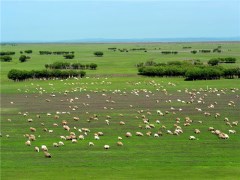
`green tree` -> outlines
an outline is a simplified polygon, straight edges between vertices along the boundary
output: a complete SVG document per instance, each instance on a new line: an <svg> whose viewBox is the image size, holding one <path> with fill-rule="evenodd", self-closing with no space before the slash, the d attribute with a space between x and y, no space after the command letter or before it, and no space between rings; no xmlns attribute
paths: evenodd
<svg viewBox="0 0 240 180"><path fill-rule="evenodd" d="M100 51L96 51L95 53L94 51L94 55L98 57L102 57L104 53Z"/></svg>
<svg viewBox="0 0 240 180"><path fill-rule="evenodd" d="M210 59L208 62L209 65L214 66L218 65L219 61L219 59L215 59L217 58L213 59Z"/></svg>
<svg viewBox="0 0 240 180"><path fill-rule="evenodd" d="M1 56L0 59L2 62L8 62L12 61L12 57L11 57L7 55L3 55L5 56Z"/></svg>
<svg viewBox="0 0 240 180"><path fill-rule="evenodd" d="M22 62L26 62L28 60L26 59L30 59L31 58L25 55L22 55L19 57L19 61Z"/></svg>
<svg viewBox="0 0 240 180"><path fill-rule="evenodd" d="M93 63L92 62L89 66L91 70L96 70L97 66L97 64Z"/></svg>

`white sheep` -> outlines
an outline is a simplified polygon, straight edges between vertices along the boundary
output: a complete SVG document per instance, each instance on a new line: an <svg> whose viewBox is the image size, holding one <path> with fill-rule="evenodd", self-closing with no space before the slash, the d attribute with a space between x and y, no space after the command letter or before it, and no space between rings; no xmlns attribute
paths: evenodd
<svg viewBox="0 0 240 180"><path fill-rule="evenodd" d="M100 140L100 137L97 135L95 135L94 138L96 140Z"/></svg>
<svg viewBox="0 0 240 180"><path fill-rule="evenodd" d="M51 154L47 152L44 152L46 158L51 158Z"/></svg>
<svg viewBox="0 0 240 180"><path fill-rule="evenodd" d="M143 136L143 133L139 132L136 132L136 136Z"/></svg>
<svg viewBox="0 0 240 180"><path fill-rule="evenodd" d="M89 142L89 146L94 146L94 143L93 142Z"/></svg>
<svg viewBox="0 0 240 180"><path fill-rule="evenodd" d="M31 146L31 141L29 140L28 139L25 143L25 145L30 146Z"/></svg>
<svg viewBox="0 0 240 180"><path fill-rule="evenodd" d="M196 137L195 136L191 136L190 135L189 140L196 140Z"/></svg>
<svg viewBox="0 0 240 180"><path fill-rule="evenodd" d="M53 147L59 147L58 143L53 143Z"/></svg>
<svg viewBox="0 0 240 180"><path fill-rule="evenodd" d="M48 149L46 145L42 145L41 148L43 151L48 151Z"/></svg>
<svg viewBox="0 0 240 180"><path fill-rule="evenodd" d="M64 136L60 136L61 139L66 140L66 137Z"/></svg>
<svg viewBox="0 0 240 180"><path fill-rule="evenodd" d="M84 140L84 135L79 135L79 139L81 140Z"/></svg>
<svg viewBox="0 0 240 180"><path fill-rule="evenodd" d="M158 137L160 136L156 133L155 132L154 137Z"/></svg>
<svg viewBox="0 0 240 180"><path fill-rule="evenodd" d="M119 141L117 142L117 146L123 146L123 143Z"/></svg>
<svg viewBox="0 0 240 180"><path fill-rule="evenodd" d="M108 145L104 145L104 149L106 149L106 150L110 148L110 146Z"/></svg>
<svg viewBox="0 0 240 180"><path fill-rule="evenodd" d="M72 139L72 143L77 143L77 139Z"/></svg>
<svg viewBox="0 0 240 180"><path fill-rule="evenodd" d="M34 150L37 152L41 151L38 149L40 148L36 146L35 148L34 146Z"/></svg>
<svg viewBox="0 0 240 180"><path fill-rule="evenodd" d="M229 130L229 134L236 134L236 130Z"/></svg>
<svg viewBox="0 0 240 180"><path fill-rule="evenodd" d="M64 143L61 141L59 141L58 145L60 146L64 146Z"/></svg>
<svg viewBox="0 0 240 180"><path fill-rule="evenodd" d="M122 140L122 137L118 136L118 140Z"/></svg>
<svg viewBox="0 0 240 180"><path fill-rule="evenodd" d="M128 137L132 137L132 134L129 132L127 132L125 136Z"/></svg>

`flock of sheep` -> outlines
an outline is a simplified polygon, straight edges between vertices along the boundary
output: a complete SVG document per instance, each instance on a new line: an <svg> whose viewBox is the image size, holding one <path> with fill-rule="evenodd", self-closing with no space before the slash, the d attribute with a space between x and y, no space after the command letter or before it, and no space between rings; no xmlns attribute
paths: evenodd
<svg viewBox="0 0 240 180"><path fill-rule="evenodd" d="M208 133L218 137L220 139L229 139L231 134L237 134L238 120L240 116L233 120L223 116L216 110L220 101L225 104L227 108L239 108L239 89L218 89L214 88L200 89L191 89L177 90L177 96L171 96L171 92L168 91L166 87L174 87L177 85L170 82L164 87L154 81L151 81L146 85L156 87L155 91L135 88L129 92L123 90L101 91L94 91L89 93L81 92L85 97L85 101L82 102L75 90L71 92L67 90L62 94L50 93L49 97L45 98L45 106L48 106L50 102L56 101L56 97L59 96L62 98L59 103L64 103L65 108L70 110L66 111L59 110L54 113L50 112L46 112L46 114L35 114L34 118L30 112L18 112L19 116L24 116L29 127L24 135L26 146L34 147L33 150L37 152L43 151L45 158L51 158L52 156L48 149L63 147L70 142L75 145L80 141L86 141L86 136L89 146L94 147L97 141L101 141L102 136L106 136L104 129L112 124L118 124L118 129L128 125L128 121L123 119L128 117L123 112L116 115L113 113L116 109L118 102L123 98L128 99L127 96L134 96L137 101L138 96L145 100L154 104L149 108L140 108L137 102L126 101L125 110L132 110L137 131L127 131L123 134L116 135L116 142L115 146L123 147L125 138L131 139L133 135L141 137L144 136L156 138L163 136L180 136L194 124L198 124L199 128L192 129L192 133L188 139L191 140L199 140L198 134L204 133ZM205 123L204 118L213 117L219 120L219 123L224 123L228 128L228 132L213 127L206 129L200 127ZM88 127L82 127L86 125L82 117L78 115L79 107L80 102L84 109L86 118L85 122L102 122L98 125L104 130L95 132L95 130ZM44 133L48 133L54 135L55 139L52 143L51 148L43 144L39 147L35 145L35 141L38 141ZM93 94L95 98L96 94L106 101L92 114L88 110L95 111L91 108L91 104L87 100L92 98ZM189 115L182 117L184 113L188 114L185 110L190 107L194 113L199 115L202 119L197 121ZM221 97L228 93L231 93L235 97L225 103ZM47 118L55 120L52 126L46 125L42 120ZM153 103L151 98L160 93L166 99L155 98ZM210 102L205 100L209 96L214 96L216 101ZM105 143L103 149L108 150L113 144ZM37 86L37 89L41 95L44 91L43 87ZM62 133L59 137L52 127L56 128ZM133 83L126 82L136 87L143 82ZM113 114L102 116L104 112ZM184 100L181 99L184 93ZM9 104L14 105L13 101ZM161 108L164 104L165 109ZM116 95L120 97L115 99ZM165 119L170 116L169 120ZM147 103L144 107L148 107ZM53 87L53 84L48 85ZM109 81L107 84L111 84ZM165 107L169 107L167 110ZM115 105L114 107L110 105Z"/></svg>

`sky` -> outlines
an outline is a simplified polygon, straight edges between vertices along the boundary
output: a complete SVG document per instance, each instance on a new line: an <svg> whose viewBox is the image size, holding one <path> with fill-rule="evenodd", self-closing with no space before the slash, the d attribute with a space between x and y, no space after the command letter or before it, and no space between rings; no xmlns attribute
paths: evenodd
<svg viewBox="0 0 240 180"><path fill-rule="evenodd" d="M22 0L1 0L1 31L0 35L1 42L31 42L38 41L49 42L69 40L76 40L97 38L112 39L128 39L159 38L197 38L220 37L228 38L231 37L240 37L240 1L236 0L170 0L166 1L160 0L151 1L143 0L124 0L114 1L90 0L86 1L78 0L30 0L26 1Z"/></svg>

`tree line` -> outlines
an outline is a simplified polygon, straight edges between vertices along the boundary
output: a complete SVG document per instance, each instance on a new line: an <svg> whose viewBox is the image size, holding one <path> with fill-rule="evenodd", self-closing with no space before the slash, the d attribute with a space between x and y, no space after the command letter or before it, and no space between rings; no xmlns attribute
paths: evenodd
<svg viewBox="0 0 240 180"><path fill-rule="evenodd" d="M50 69L80 69L84 70L85 69L96 70L97 68L97 64L93 63L87 64L76 63L62 62L55 62L51 64L45 64L45 68Z"/></svg>
<svg viewBox="0 0 240 180"><path fill-rule="evenodd" d="M32 71L22 70L13 69L8 72L8 78L15 81L21 81L29 79L52 79L56 78L65 79L73 77L83 77L87 74L86 73L85 71L64 70L65 71L57 70L30 70Z"/></svg>
<svg viewBox="0 0 240 180"><path fill-rule="evenodd" d="M42 55L61 55L72 54L76 53L73 51L39 51L39 54Z"/></svg>
<svg viewBox="0 0 240 180"><path fill-rule="evenodd" d="M160 53L165 54L178 54L178 52L176 51L163 51Z"/></svg>
<svg viewBox="0 0 240 180"><path fill-rule="evenodd" d="M9 51L5 52L0 52L0 56L11 55L15 55L15 52Z"/></svg>
<svg viewBox="0 0 240 180"><path fill-rule="evenodd" d="M220 63L236 63L236 58L232 57L226 57L224 58L214 58L209 60L208 63L210 65L214 66L219 64Z"/></svg>
<svg viewBox="0 0 240 180"><path fill-rule="evenodd" d="M198 63L195 64L193 63L176 61L167 63L168 64L162 63L156 63L152 61L144 64L142 66L138 64L138 73L139 75L152 76L157 76L162 77L164 76L169 77L173 76L178 77L184 77L186 81L187 80L205 80L220 79L220 77L228 78L232 78L236 77L240 78L240 68L225 68L221 66L211 66L203 65L197 61Z"/></svg>

